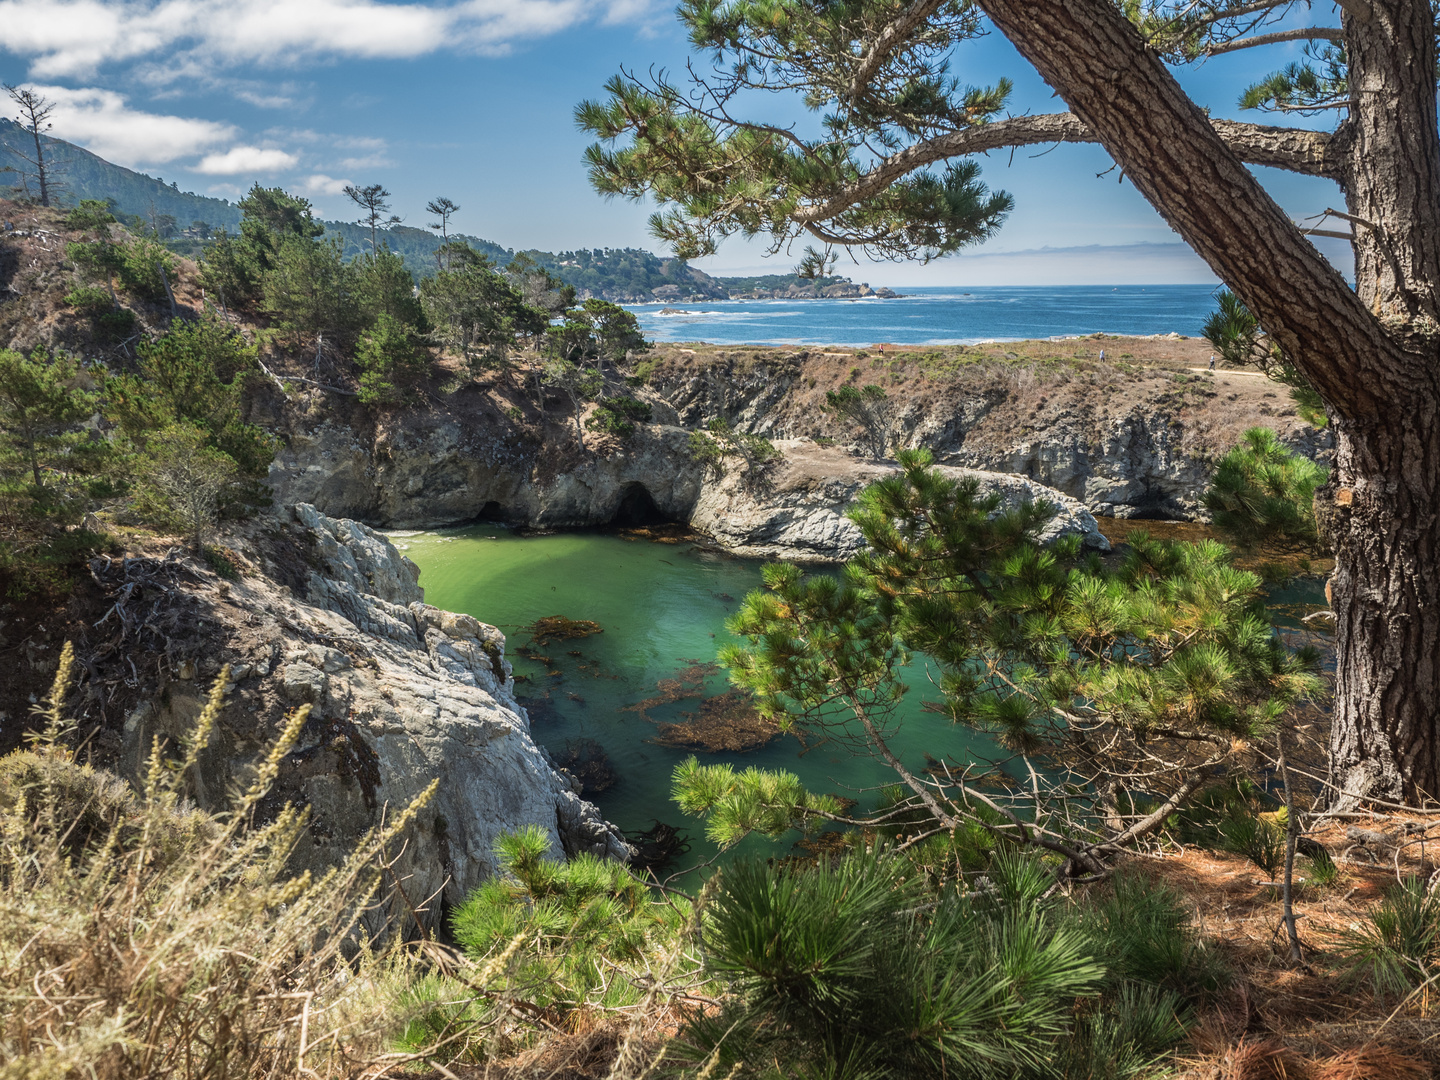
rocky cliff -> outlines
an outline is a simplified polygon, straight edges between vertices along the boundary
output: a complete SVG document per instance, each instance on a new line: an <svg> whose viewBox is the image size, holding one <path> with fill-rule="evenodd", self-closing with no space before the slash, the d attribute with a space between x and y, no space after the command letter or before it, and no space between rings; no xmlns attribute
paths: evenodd
<svg viewBox="0 0 1440 1080"><path fill-rule="evenodd" d="M272 468L271 481L277 503L312 503L331 513L346 513L394 528L429 527L489 517L537 528L673 521L685 522L739 556L830 562L845 560L859 548L859 533L843 514L863 486L896 470L893 463L863 461L841 450L821 447L808 440L783 441L780 461L768 471L763 483L749 483L736 468L709 473L688 453L689 430L666 424L644 425L623 444L608 443L601 452L572 455L559 467L543 458L502 460L486 454L484 433L450 422L414 426L371 450L347 428L326 424L287 445ZM1093 547L1109 547L1081 502L1027 478L945 467L957 477L975 477L986 491L1000 491L1008 501L1048 500L1060 507L1053 533L1080 532Z"/></svg>
<svg viewBox="0 0 1440 1080"><path fill-rule="evenodd" d="M705 485L688 519L691 526L708 535L736 555L754 558L828 562L851 558L864 545L859 529L844 514L864 487L898 471L894 464L859 460L841 451L799 441L778 444L784 457L764 478L761 491L738 468ZM1076 500L1023 477L940 466L940 471L955 480L975 480L982 497L998 491L1007 504L1048 500L1059 510L1041 537L1046 540L1079 533L1087 546L1104 551L1111 547L1089 512Z"/></svg>
<svg viewBox="0 0 1440 1080"><path fill-rule="evenodd" d="M847 385L883 385L887 442L930 449L941 467L967 471L1012 499L1044 498L1062 507L1064 522L1100 543L1091 515L1203 519L1200 500L1219 457L1257 423L1272 427L1295 449L1324 462L1330 435L1300 421L1284 390L1255 373L1194 370L1206 346L1181 339L1105 339L891 352L665 347L650 365L642 395L652 404L654 421L623 440L591 434L582 450L557 398L544 409L499 382L368 422L316 403L302 410L286 404L287 440L270 474L278 503L308 502L326 512L389 527L428 527L486 518L537 528L676 521L688 523L736 553L807 559L843 559L857 540L842 512L864 482L894 467L865 459L859 430L825 408L825 391ZM707 473L688 453L690 433L717 421L782 443L785 458L767 485L743 484ZM1119 359L1099 361L1102 344Z"/></svg>
<svg viewBox="0 0 1440 1080"><path fill-rule="evenodd" d="M246 572L229 582L173 552L165 559L96 560L94 576L116 599L112 629L129 652L143 652L144 639L125 640L133 621L185 627L184 641L168 637L163 651L136 669L137 678L157 677L156 685L125 718L116 762L122 774L137 775L156 740L173 740L189 729L221 664L230 664L227 706L195 779L195 797L204 808L222 809L226 792L245 778L289 711L306 704L311 710L298 745L287 757L271 801L273 811L289 801L307 809L311 818L297 864L318 871L346 858L362 834L438 780L439 790L397 850L386 902L371 914L370 932L440 925L443 912L497 870L493 846L499 833L532 823L547 831L556 855L586 852L627 859L628 846L532 739L525 711L516 701L502 633L490 625L424 604L417 570L387 539L355 521L334 519L303 503L230 539L231 552ZM159 597L143 615L135 597Z"/></svg>
<svg viewBox="0 0 1440 1080"><path fill-rule="evenodd" d="M1292 449L1324 462L1333 440L1298 417L1285 389L1251 371L1205 371L1209 346L1202 341L1104 337L899 351L730 349L703 346L667 349L650 377L654 393L674 410L676 423L695 428L723 418L737 429L779 439L820 439L860 452L857 431L825 410L825 391L845 385L878 384L886 390L890 441L903 446L929 448L943 465L1023 476L1078 500L1096 515L1191 520L1205 517L1200 501L1218 459L1250 426L1271 426ZM1100 350L1108 349L1110 360L1099 361Z"/></svg>

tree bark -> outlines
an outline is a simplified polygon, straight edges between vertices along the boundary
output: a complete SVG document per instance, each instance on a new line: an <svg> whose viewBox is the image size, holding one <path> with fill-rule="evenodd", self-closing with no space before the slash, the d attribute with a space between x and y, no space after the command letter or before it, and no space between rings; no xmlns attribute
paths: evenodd
<svg viewBox="0 0 1440 1080"><path fill-rule="evenodd" d="M1336 570L1331 582L1332 607L1336 615L1337 681L1331 733L1331 775L1343 798L1353 800L1368 794L1411 804L1440 798L1440 550L1440 395L1432 389L1425 401L1413 399L1388 417L1363 421L1337 420L1337 459L1331 480L1317 495L1317 508L1335 548Z"/></svg>
<svg viewBox="0 0 1440 1080"><path fill-rule="evenodd" d="M1375 0L1343 16L1350 67L1351 111L1324 154L1337 164L1355 231L1357 287L1354 291L1297 230L1110 0L980 0L993 22L1063 98L1160 214L1238 295L1325 399L1337 431L1337 465L1317 504L1325 513L1338 560L1331 591L1337 617L1338 685L1332 731L1332 768L1352 792L1411 802L1440 796L1440 441L1440 319L1440 135L1436 127L1434 27L1428 0Z"/></svg>

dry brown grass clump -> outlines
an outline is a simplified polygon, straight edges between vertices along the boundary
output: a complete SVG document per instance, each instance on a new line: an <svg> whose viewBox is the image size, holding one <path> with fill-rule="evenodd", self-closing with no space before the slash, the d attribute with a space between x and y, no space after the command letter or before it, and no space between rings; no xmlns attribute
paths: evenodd
<svg viewBox="0 0 1440 1080"><path fill-rule="evenodd" d="M167 761L157 745L139 793L71 758L61 706L68 690L74 652L66 645L45 714L47 729L31 749L6 757L0 770L0 1078L86 1078L90 1080L213 1080L303 1075L312 1078L348 1075L377 1048L383 1017L340 952L347 943L356 952L356 925L379 883L379 853L420 808L416 804L364 841L345 864L319 877L289 875L286 865L306 825L306 814L288 806L266 823L260 805L305 722L306 710L296 710L228 815L219 819L189 808L182 797L187 774L208 742L223 703L223 671L178 761Z"/></svg>

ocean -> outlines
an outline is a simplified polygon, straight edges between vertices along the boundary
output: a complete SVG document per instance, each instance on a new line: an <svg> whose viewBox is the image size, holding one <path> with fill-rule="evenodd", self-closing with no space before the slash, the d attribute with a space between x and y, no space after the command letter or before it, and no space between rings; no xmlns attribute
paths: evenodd
<svg viewBox="0 0 1440 1080"><path fill-rule="evenodd" d="M880 343L915 345L973 344L981 341L1060 337L1102 332L1128 335L1177 334L1199 337L1204 320L1215 307L1216 287L1201 285L922 288L902 289L902 298L849 300L772 300L632 305L645 334L654 341L700 341L721 344L847 345L864 347Z"/></svg>

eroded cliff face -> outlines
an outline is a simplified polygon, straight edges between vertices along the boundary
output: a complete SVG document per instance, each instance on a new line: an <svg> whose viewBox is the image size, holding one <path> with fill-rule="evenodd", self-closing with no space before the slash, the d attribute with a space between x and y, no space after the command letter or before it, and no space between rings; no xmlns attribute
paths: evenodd
<svg viewBox="0 0 1440 1080"><path fill-rule="evenodd" d="M920 360L896 358L876 368L874 355L806 350L789 353L675 349L650 378L654 393L674 409L677 423L699 429L719 417L740 430L778 439L833 439L845 449L860 451L855 432L823 409L825 390L879 380L892 400L891 439L901 446L930 449L940 464L1025 477L1080 501L1094 514L1119 517L1148 516L1188 520L1205 518L1200 501L1218 459L1253 425L1271 426L1293 450L1324 463L1332 450L1331 433L1311 427L1296 416L1285 389L1253 372L1197 371L1183 367L1073 371L982 360L932 375ZM1112 357L1127 342L1110 343ZM1204 363L1201 344L1193 360Z"/></svg>
<svg viewBox="0 0 1440 1080"><path fill-rule="evenodd" d="M307 808L311 818L296 868L321 871L346 859L364 833L409 804L435 779L438 791L391 855L396 860L384 888L389 898L370 914L369 932L415 932L415 918L430 929L442 925L445 910L498 870L493 846L500 833L533 823L548 832L556 857L585 851L612 858L629 858L625 842L534 741L525 711L516 701L503 635L495 627L424 604L417 570L387 539L355 521L331 518L302 503L230 542L251 571L228 583L191 564L168 579L180 585L170 602L191 608L191 638L158 663L162 685L126 718L118 760L122 773L138 774L157 739L174 740L190 729L220 665L231 665L226 707L195 779L195 798L206 809L223 810L226 792L246 778L290 710L309 704L310 716L269 800L273 812L288 802ZM140 558L95 568L125 603L162 569Z"/></svg>
<svg viewBox="0 0 1440 1080"><path fill-rule="evenodd" d="M430 527L484 518L508 521L541 529L605 524L621 518L683 520L698 497L703 473L686 452L689 432L671 426L650 425L637 437L620 444L607 440L598 453L582 452L574 442L573 430L560 434L560 443L542 449L498 442L488 424L451 415L414 415L372 440L343 424L327 422L293 433L271 467L270 480L276 504L311 503L328 513L349 516L394 528Z"/></svg>
<svg viewBox="0 0 1440 1080"><path fill-rule="evenodd" d="M271 471L277 503L309 502L329 514L353 517L384 527L432 527L488 518L539 529L667 520L687 523L739 554L834 561L851 555L859 538L842 514L862 485L854 477L878 478L894 466L864 459L857 429L825 408L826 390L876 379L886 384L890 444L931 450L939 466L970 471L1009 500L1044 498L1062 507L1066 527L1099 539L1089 515L1204 519L1200 500L1219 457L1257 423L1273 427L1289 445L1321 462L1329 456L1330 435L1300 422L1283 389L1254 373L1198 371L1188 365L1196 348L1183 340L1152 342L1161 353L1148 365L1098 363L1094 341L1017 343L1016 349L1090 351L1091 359L1008 359L1012 354L872 355L862 351L668 348L638 393L652 405L654 420L623 440L591 434L582 450L559 402L552 399L543 413L528 397L507 406L496 388L469 391L366 424L363 410L346 418L322 408L289 411L286 444ZM688 452L691 433L717 420L780 443L786 458L772 472L781 482L756 485L706 471Z"/></svg>

